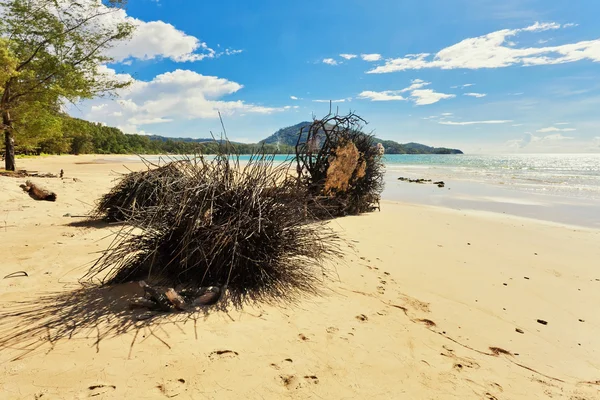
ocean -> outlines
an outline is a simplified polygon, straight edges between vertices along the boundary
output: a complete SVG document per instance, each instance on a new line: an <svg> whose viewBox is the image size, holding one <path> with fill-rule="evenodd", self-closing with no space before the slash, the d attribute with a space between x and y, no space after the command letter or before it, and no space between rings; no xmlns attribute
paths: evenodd
<svg viewBox="0 0 600 400"><path fill-rule="evenodd" d="M412 173L413 177L423 178L419 174L439 179L467 181L496 185L522 192L566 196L600 201L600 154L516 154L511 155L385 155L387 174Z"/></svg>
<svg viewBox="0 0 600 400"><path fill-rule="evenodd" d="M447 207L463 210L468 209L514 215L565 224L595 228L600 228L600 154L515 154L509 155L389 155L385 156L386 172L386 185L383 195L383 199ZM442 189L432 184L418 184L399 181L399 177L429 179L446 182Z"/></svg>
<svg viewBox="0 0 600 400"><path fill-rule="evenodd" d="M596 228L600 228L600 154L522 154L500 155L385 155L385 189L381 198L388 200L448 207L456 209L467 209L509 214L567 224ZM445 182L444 189L432 184L418 184L399 181L399 177L428 179ZM277 155L274 160L283 162L292 158L284 155ZM121 161L137 161L140 157L126 156ZM148 161L159 162L159 156L148 156ZM247 161L250 156L240 156L240 161Z"/></svg>

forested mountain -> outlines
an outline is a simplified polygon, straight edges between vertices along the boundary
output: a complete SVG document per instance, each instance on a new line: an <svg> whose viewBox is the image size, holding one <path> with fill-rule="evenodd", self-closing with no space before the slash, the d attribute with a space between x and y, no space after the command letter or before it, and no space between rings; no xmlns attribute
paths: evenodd
<svg viewBox="0 0 600 400"><path fill-rule="evenodd" d="M432 147L417 143L413 143L401 144L391 140L377 140L384 145L387 154L462 154L462 151L457 149L439 148ZM302 128L310 126L312 122L304 121L295 125L280 129L275 133L259 142L259 143L295 146L298 140L298 136Z"/></svg>
<svg viewBox="0 0 600 400"><path fill-rule="evenodd" d="M209 138L194 139L190 138L173 138L155 135L148 136L133 134L126 134L117 128L70 117L63 114L56 114L52 120L52 129L43 135L39 135L39 129L32 133L27 129L17 129L17 154L60 154L64 153L75 154L187 154L200 152L206 154L213 154L219 151L219 142ZM242 154L250 154L263 147L268 153L287 154L293 153L301 127L311 125L307 121L282 129L256 144L231 143L236 151ZM436 148L416 143L401 144L390 140L379 140L385 148L387 154L462 154L461 150L442 148Z"/></svg>

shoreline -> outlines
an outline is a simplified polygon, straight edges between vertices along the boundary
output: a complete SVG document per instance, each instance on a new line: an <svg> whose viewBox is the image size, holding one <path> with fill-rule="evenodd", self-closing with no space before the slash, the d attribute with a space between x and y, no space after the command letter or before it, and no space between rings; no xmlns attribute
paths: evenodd
<svg viewBox="0 0 600 400"><path fill-rule="evenodd" d="M543 222L547 222L580 228L600 229L600 203L590 200L550 194L529 193L515 189L472 180L458 179L445 180L446 185L443 189L430 184L424 185L397 181L397 177L412 173L411 178L430 178L434 180L444 180L443 171L431 170L420 167L417 175L411 167L403 170L396 167L393 171L386 168L385 181L385 189L382 195L382 202L399 202L397 203L438 207L459 211L485 212L500 216L508 215ZM51 156L23 158L17 166L23 169L33 169L26 166L33 165L38 172L50 172L58 174L61 168L61 164L83 166L93 169L97 166L125 166L130 170L145 166L139 156L107 155L53 155ZM160 156L147 156L155 159ZM166 160L170 157L161 156ZM157 162L152 158L150 162Z"/></svg>

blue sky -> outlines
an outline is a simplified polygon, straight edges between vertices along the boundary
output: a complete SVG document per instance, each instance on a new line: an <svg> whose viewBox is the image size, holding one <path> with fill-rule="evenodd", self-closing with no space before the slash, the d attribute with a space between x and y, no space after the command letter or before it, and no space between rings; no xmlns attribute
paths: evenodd
<svg viewBox="0 0 600 400"><path fill-rule="evenodd" d="M374 130L377 136L402 142L414 141L432 145L457 147L470 152L600 152L600 26L597 22L600 6L597 0L564 1L560 0L427 0L415 2L393 0L261 1L130 0L127 11L112 17L131 20L139 26L133 39L110 50L116 62L103 68L106 73L135 81L117 100L97 99L84 102L71 111L73 115L115 126L127 132L180 137L205 137L221 131L217 110L223 114L229 138L253 143L283 127L327 113L331 99L342 114L352 109L369 121L368 130Z"/></svg>

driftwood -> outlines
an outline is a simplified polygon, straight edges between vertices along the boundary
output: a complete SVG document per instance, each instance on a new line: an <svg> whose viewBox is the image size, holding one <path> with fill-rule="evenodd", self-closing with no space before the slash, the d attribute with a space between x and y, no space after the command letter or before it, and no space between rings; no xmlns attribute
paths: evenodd
<svg viewBox="0 0 600 400"><path fill-rule="evenodd" d="M34 197L40 200L52 201L56 201L57 196L55 193L35 184L28 179L25 184L21 186L24 190Z"/></svg>
<svg viewBox="0 0 600 400"><path fill-rule="evenodd" d="M138 281L139 285L144 289L145 296L135 298L130 301L130 308L146 308L150 310L167 312L176 310L183 311L193 307L212 305L220 300L224 291L222 288L213 286L207 287L200 287L196 289L184 289L177 292L172 287L165 290L153 287L142 281Z"/></svg>

